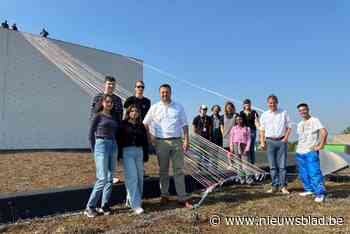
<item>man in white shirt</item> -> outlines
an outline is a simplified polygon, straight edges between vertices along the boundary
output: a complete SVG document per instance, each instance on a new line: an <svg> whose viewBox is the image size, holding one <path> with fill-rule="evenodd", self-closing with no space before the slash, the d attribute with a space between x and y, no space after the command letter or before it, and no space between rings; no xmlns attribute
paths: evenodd
<svg viewBox="0 0 350 234"><path fill-rule="evenodd" d="M299 113L303 120L299 122L297 130L298 136L298 143L296 151L296 160L298 167L299 176L303 184L304 188L304 192L300 193L301 196L306 196L314 194L316 202L323 202L325 198L325 194L326 192L322 173L320 169L319 152L324 146L326 144L328 132L323 126L319 120L319 119L314 117L310 115L308 106L306 103L302 103L297 106Z"/></svg>
<svg viewBox="0 0 350 234"><path fill-rule="evenodd" d="M289 191L287 190L286 167L287 162L288 140L289 136L291 132L291 123L290 118L287 112L278 108L278 99L275 95L271 95L267 98L268 106L269 110L264 112L261 117L260 122L260 148L265 149L267 145L267 155L269 163L271 179L272 179L272 188L268 190L268 193L276 193L280 187L282 194L289 194Z"/></svg>
<svg viewBox="0 0 350 234"><path fill-rule="evenodd" d="M161 101L153 105L152 105L145 117L143 122L149 134L150 142L155 145L156 152L158 157L160 172L159 170L161 193L161 203L165 204L169 202L169 163L171 159L174 172L174 181L179 203L187 208L191 208L192 206L187 197L185 188L184 167L184 158L183 151L188 150L189 138L189 133L186 115L182 105L171 100L171 88L169 84L164 84L159 87ZM182 132L184 137L183 143L181 138Z"/></svg>

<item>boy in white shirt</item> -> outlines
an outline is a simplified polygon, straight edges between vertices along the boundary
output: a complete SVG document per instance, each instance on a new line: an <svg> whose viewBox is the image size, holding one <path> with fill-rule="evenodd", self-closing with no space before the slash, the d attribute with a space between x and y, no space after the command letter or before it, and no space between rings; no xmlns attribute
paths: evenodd
<svg viewBox="0 0 350 234"><path fill-rule="evenodd" d="M302 103L297 106L299 113L303 120L299 122L297 130L298 136L298 141L296 159L297 164L300 178L303 184L305 192L300 193L301 196L306 196L314 194L316 196L315 201L318 202L323 202L325 198L325 194L326 192L324 184L323 177L322 173L320 169L319 152L323 148L326 143L328 133L321 123L318 118L312 117L309 112L309 108L306 103Z"/></svg>

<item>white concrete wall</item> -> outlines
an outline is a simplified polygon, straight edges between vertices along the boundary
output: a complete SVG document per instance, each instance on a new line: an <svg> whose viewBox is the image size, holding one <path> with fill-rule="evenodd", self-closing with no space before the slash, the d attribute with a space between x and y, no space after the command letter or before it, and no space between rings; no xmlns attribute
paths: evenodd
<svg viewBox="0 0 350 234"><path fill-rule="evenodd" d="M88 144L87 136L89 125L89 115L91 98L78 86L27 42L20 33L0 29L0 150L9 149L46 149L69 148L86 148ZM131 90L136 79L142 79L142 66L128 62L125 57L73 44L55 41L64 49L75 57L81 60L101 73L115 76L124 87Z"/></svg>

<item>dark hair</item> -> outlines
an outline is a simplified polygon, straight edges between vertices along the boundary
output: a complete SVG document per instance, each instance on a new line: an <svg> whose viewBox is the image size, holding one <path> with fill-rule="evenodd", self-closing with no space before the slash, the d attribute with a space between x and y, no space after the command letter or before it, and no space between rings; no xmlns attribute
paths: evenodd
<svg viewBox="0 0 350 234"><path fill-rule="evenodd" d="M130 115L132 109L135 108L136 108L139 114L139 116L136 120L136 123L141 124L142 122L141 116L141 112L137 105L133 104L131 105L127 108L127 109L125 113L124 120L128 121L130 119L129 115Z"/></svg>
<svg viewBox="0 0 350 234"><path fill-rule="evenodd" d="M251 104L251 100L249 99L245 99L243 102L243 104Z"/></svg>
<svg viewBox="0 0 350 234"><path fill-rule="evenodd" d="M162 88L166 88L170 90L171 92L171 86L168 84L162 84L161 86L160 84L159 90Z"/></svg>
<svg viewBox="0 0 350 234"><path fill-rule="evenodd" d="M220 106L216 104L217 105L213 105L211 109L212 112L216 106L219 110L219 113L221 111L221 107Z"/></svg>
<svg viewBox="0 0 350 234"><path fill-rule="evenodd" d="M144 87L145 86L143 80L136 80L135 83L135 88L137 84L137 83L141 83Z"/></svg>
<svg viewBox="0 0 350 234"><path fill-rule="evenodd" d="M103 101L104 101L108 98L110 98L112 100L112 104L114 105L113 100L113 96L109 94L103 94L103 95L97 104L98 105L97 112L97 113L102 111L103 109L103 104L102 106Z"/></svg>
<svg viewBox="0 0 350 234"><path fill-rule="evenodd" d="M224 114L227 115L227 107L230 106L233 108L233 112L237 111L236 110L235 105L231 102L229 101L225 103L224 110Z"/></svg>
<svg viewBox="0 0 350 234"><path fill-rule="evenodd" d="M300 103L297 107L298 110L300 107L306 107L308 110L309 108L308 104L304 103Z"/></svg>
<svg viewBox="0 0 350 234"><path fill-rule="evenodd" d="M246 126L246 123L245 123L243 115L239 114L238 114L235 116L234 125L237 125L237 119L238 117L242 118L243 122L242 120L242 125L245 126Z"/></svg>
<svg viewBox="0 0 350 234"><path fill-rule="evenodd" d="M276 95L272 94L267 97L267 101L270 101L268 100L272 99L276 101L276 103L278 103L278 99Z"/></svg>
<svg viewBox="0 0 350 234"><path fill-rule="evenodd" d="M111 82L115 82L115 78L111 76L106 76L105 78L105 82L108 82L106 81Z"/></svg>

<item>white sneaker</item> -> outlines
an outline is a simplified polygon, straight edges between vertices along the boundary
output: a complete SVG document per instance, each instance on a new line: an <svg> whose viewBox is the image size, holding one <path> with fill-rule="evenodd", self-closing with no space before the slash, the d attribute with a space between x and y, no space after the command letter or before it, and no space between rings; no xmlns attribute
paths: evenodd
<svg viewBox="0 0 350 234"><path fill-rule="evenodd" d="M134 208L134 213L138 215L142 214L144 211L144 209L140 207L135 209Z"/></svg>
<svg viewBox="0 0 350 234"><path fill-rule="evenodd" d="M309 196L313 194L311 191L307 191L299 193L300 196L304 197Z"/></svg>
<svg viewBox="0 0 350 234"><path fill-rule="evenodd" d="M321 194L323 195L320 195L316 196L315 201L315 202L320 203L322 203L324 200L325 199L325 195Z"/></svg>

